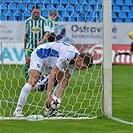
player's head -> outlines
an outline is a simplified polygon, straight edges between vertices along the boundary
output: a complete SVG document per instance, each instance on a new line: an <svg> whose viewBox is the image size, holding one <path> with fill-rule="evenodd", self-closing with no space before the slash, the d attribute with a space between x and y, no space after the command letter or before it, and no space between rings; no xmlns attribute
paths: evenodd
<svg viewBox="0 0 133 133"><path fill-rule="evenodd" d="M87 68L92 67L93 61L93 56L89 53L84 53L86 52L82 53L77 57L77 59L75 61L76 68L80 70L85 70Z"/></svg>
<svg viewBox="0 0 133 133"><path fill-rule="evenodd" d="M56 41L56 35L54 33L50 33L50 34L47 40L48 42L52 42Z"/></svg>
<svg viewBox="0 0 133 133"><path fill-rule="evenodd" d="M40 12L40 7L36 5L32 7L32 15L33 19L37 20L38 19L39 19L41 11Z"/></svg>
<svg viewBox="0 0 133 133"><path fill-rule="evenodd" d="M53 11L50 11L49 16L50 19L55 21L56 19L57 21L58 16L57 12L55 10L51 10Z"/></svg>

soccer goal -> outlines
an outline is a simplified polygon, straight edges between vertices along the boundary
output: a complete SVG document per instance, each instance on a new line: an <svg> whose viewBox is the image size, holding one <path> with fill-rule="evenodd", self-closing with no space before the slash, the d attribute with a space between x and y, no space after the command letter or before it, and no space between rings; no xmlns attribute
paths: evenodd
<svg viewBox="0 0 133 133"><path fill-rule="evenodd" d="M36 1L27 1L27 3L14 1L15 2L9 3L5 2L1 3L1 18L0 22L2 35L0 33L0 119L14 119L12 115L15 109L21 89L26 82L24 70L25 58L23 44L24 30L25 20L29 17L31 12L31 8L34 4L38 4L41 8L42 16L47 17L49 11L54 9L58 11L58 20L55 24L55 32L57 36L58 41L64 41L73 44L80 52L87 51L93 54L94 61L93 67L88 69L85 71L76 71L71 78L68 86L62 97L62 103L58 111L66 115L61 119L91 119L100 117L104 115L107 116L112 116L112 49L112 7L111 0L62 0L54 1L56 0L47 1L49 0ZM23 109L23 113L25 117L31 115L35 115L39 114L44 115L45 106L44 106L46 95L46 91L32 91L28 97L25 105ZM59 119L59 117L44 117L47 119ZM11 5L16 6L16 10L13 9Z"/></svg>

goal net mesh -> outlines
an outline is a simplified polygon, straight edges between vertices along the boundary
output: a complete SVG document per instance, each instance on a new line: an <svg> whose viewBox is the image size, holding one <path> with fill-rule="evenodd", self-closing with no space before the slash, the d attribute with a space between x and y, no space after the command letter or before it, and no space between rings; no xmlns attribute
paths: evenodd
<svg viewBox="0 0 133 133"><path fill-rule="evenodd" d="M102 0L43 0L19 1L15 0L8 3L5 1L1 2L1 14L7 19L3 20L0 20L1 25L7 22L7 26L11 29L15 28L16 24L14 27L13 23L17 22L20 27L15 31L15 35L19 38L21 26L24 27L25 20L29 17L28 12L31 16L31 8L34 4L38 4L41 8L42 16L47 17L50 10L57 10L58 14L58 20L55 24L55 32L58 37L59 41L64 41L72 43L80 52L87 51L93 54L94 59L94 63L93 67L88 69L84 71L76 71L71 78L68 86L62 97L62 103L59 109L59 113L64 113L66 118L68 117L81 118L79 117L93 118L98 117L103 115L103 89L102 82L103 84L102 69L102 53L103 35L102 30L103 26L102 9ZM1 117L11 117L16 107L20 92L22 88L26 82L24 70L25 59L23 46L23 42L13 42L15 43L7 42L2 41L2 35L1 35L0 46L0 113ZM44 114L45 107L46 91L32 91L28 97L25 105L23 109L23 114L26 116L36 114ZM10 4L14 4L16 8L16 12L11 8ZM14 18L10 18L9 14L13 15ZM66 29L66 33L62 34L64 29ZM7 10L4 10L4 5L6 9L7 6ZM20 7L23 5L22 10ZM12 21L9 23L6 21ZM71 29L72 31L68 30Z"/></svg>

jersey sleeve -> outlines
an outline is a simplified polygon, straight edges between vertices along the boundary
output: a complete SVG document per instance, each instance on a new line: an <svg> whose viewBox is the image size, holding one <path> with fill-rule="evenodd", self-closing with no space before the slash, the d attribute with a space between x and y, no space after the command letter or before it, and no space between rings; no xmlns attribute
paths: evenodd
<svg viewBox="0 0 133 133"><path fill-rule="evenodd" d="M29 28L28 21L26 21L25 26L25 34L28 34Z"/></svg>
<svg viewBox="0 0 133 133"><path fill-rule="evenodd" d="M50 32L50 26L48 24L47 20L45 20L44 31L45 32Z"/></svg>
<svg viewBox="0 0 133 133"><path fill-rule="evenodd" d="M55 32L55 28L53 20L52 23L51 27L50 32L53 33Z"/></svg>
<svg viewBox="0 0 133 133"><path fill-rule="evenodd" d="M60 71L65 72L67 71L69 65L69 61L67 59L63 58L59 58L56 63L56 65L59 69Z"/></svg>
<svg viewBox="0 0 133 133"><path fill-rule="evenodd" d="M71 60L75 58L77 56L78 56L79 53L70 52L66 53L65 57L63 54L63 57L58 59L56 63L56 65L59 69L61 71L66 72L68 69L69 74L72 75L75 70L75 64L70 64Z"/></svg>

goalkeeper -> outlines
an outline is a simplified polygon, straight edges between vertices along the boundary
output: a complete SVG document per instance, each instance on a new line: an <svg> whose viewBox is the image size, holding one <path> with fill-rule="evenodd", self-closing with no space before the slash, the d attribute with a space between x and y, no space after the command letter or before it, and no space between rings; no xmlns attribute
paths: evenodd
<svg viewBox="0 0 133 133"><path fill-rule="evenodd" d="M131 45L131 47L130 52L118 52L115 56L115 57L122 54L126 55L130 55L131 56L133 52L133 31L128 34L128 35L131 40L132 40Z"/></svg>
<svg viewBox="0 0 133 133"><path fill-rule="evenodd" d="M93 60L93 58L91 54L89 53L82 53L80 54L78 50L73 46L64 42L50 42L52 43L48 43L45 45L40 45L33 51L31 55L31 59L29 71L29 77L28 81L23 87L20 93L20 95L18 101L17 106L13 114L13 116L18 117L23 117L22 110L28 96L30 92L38 80L43 67L47 67L51 71L50 74L48 81L48 85L46 99L46 104L47 112L51 105L52 97L51 95L54 82L55 78L56 79L60 82L56 87L59 87L54 89L59 90L56 92L56 96L61 100L63 93L67 86L69 82L69 80L71 76L75 70L84 70L92 66ZM55 37L52 38L55 39Z"/></svg>

